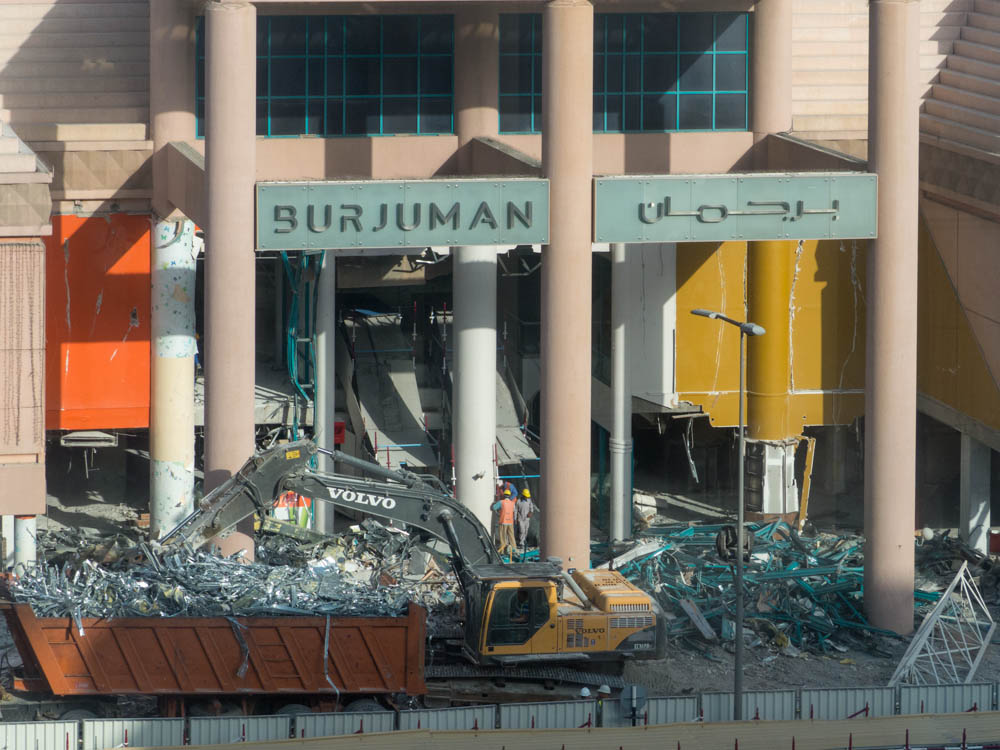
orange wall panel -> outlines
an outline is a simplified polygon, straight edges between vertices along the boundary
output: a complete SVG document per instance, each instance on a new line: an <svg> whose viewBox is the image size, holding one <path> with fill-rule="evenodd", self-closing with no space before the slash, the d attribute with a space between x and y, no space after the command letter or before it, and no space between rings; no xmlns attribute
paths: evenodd
<svg viewBox="0 0 1000 750"><path fill-rule="evenodd" d="M100 217L52 216L53 235L46 238L46 429L64 430L146 428L149 423L150 331L150 225L149 216L118 214Z"/></svg>

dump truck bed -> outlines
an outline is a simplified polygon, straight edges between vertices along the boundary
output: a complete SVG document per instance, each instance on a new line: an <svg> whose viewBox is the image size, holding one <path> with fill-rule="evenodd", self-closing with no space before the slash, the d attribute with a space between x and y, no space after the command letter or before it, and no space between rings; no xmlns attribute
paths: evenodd
<svg viewBox="0 0 1000 750"><path fill-rule="evenodd" d="M37 618L28 604L6 603L0 605L25 667L21 685L25 690L45 690L59 696L84 695L161 695L334 694L427 693L423 677L426 625L426 610L411 603L406 617L326 617L319 616L154 618L82 619L82 633L72 618Z"/></svg>

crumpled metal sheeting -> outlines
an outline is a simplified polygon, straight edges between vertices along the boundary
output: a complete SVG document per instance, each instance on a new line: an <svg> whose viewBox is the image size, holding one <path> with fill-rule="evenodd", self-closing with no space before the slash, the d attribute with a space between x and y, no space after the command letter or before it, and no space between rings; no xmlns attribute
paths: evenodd
<svg viewBox="0 0 1000 750"><path fill-rule="evenodd" d="M831 634L841 637L850 632L884 634L869 625L860 611L863 576L862 537L822 534L812 538L800 537L784 522L747 525L754 538L750 558L744 562L744 590L745 616L750 625L779 644L817 645L826 649ZM734 619L736 594L733 564L717 557L716 538L723 525L676 526L655 527L643 534L643 540L656 539L663 543L659 548L620 567L619 571L635 584L654 595L669 615L668 634L679 636L695 632L695 627L680 605L682 599L693 603L719 636L731 638L725 625Z"/></svg>
<svg viewBox="0 0 1000 750"><path fill-rule="evenodd" d="M334 567L291 567L242 562L234 558L221 558L198 550L169 551L162 554L144 547L145 559L138 562L118 562L106 565L89 560L59 565L43 564L33 567L9 586L15 601L29 603L37 617L108 618L138 616L257 616L285 614L347 616L397 616L404 611L408 602L423 600L422 592L405 584L363 586Z"/></svg>

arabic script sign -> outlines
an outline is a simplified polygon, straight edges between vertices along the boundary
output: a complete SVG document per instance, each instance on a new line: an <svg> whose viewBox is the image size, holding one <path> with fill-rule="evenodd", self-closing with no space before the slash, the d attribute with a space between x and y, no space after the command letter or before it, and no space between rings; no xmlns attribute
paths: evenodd
<svg viewBox="0 0 1000 750"><path fill-rule="evenodd" d="M548 242L548 181L539 179L467 179L445 180L257 183L257 248L263 250L279 250L416 247L468 245L533 244Z"/></svg>
<svg viewBox="0 0 1000 750"><path fill-rule="evenodd" d="M876 236L877 176L863 173L760 173L748 174L608 177L595 179L595 225L594 238L596 242L660 242L853 238L872 238Z"/></svg>

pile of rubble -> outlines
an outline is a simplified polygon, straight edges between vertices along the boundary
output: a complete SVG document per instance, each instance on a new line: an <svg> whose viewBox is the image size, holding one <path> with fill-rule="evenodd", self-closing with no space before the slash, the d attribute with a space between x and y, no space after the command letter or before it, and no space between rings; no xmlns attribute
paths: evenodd
<svg viewBox="0 0 1000 750"><path fill-rule="evenodd" d="M801 536L786 523L780 521L766 524L748 524L749 549L744 550L744 599L747 636L755 645L768 644L777 652L797 657L803 649L819 653L847 651L849 647L862 647L877 654L880 635L895 638L896 634L870 626L862 612L863 571L863 536L822 534L811 537ZM649 528L629 551L618 551L610 564L639 587L654 595L666 613L669 635L698 650L706 642L724 642L733 640L735 616L735 544L730 543L736 529L719 525L674 525ZM998 573L989 560L955 539L931 536L916 539L917 585L915 591L915 617L919 617L936 602L963 561L967 561L988 596L997 597Z"/></svg>
<svg viewBox="0 0 1000 750"><path fill-rule="evenodd" d="M456 601L454 575L442 571L443 559L402 530L386 527L371 518L341 534L327 536L266 518L258 535L257 561L250 563L184 547L157 547L120 536L95 542L84 536L61 532L39 534L40 562L9 584L13 600L30 604L37 617L107 618L145 616L260 616L275 615L394 616L404 612L409 601L422 604L437 615L430 617L429 628L446 627L452 618L447 614Z"/></svg>

